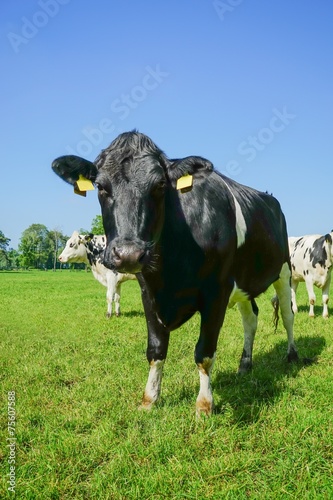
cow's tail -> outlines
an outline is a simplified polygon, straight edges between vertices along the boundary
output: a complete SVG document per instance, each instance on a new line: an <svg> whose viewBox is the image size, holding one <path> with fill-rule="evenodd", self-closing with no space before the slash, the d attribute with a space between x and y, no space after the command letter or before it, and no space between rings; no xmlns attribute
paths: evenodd
<svg viewBox="0 0 333 500"><path fill-rule="evenodd" d="M279 319L279 299L277 295L275 295L271 300L271 301L273 308L273 319L272 317L274 328L274 333L276 333L278 325Z"/></svg>

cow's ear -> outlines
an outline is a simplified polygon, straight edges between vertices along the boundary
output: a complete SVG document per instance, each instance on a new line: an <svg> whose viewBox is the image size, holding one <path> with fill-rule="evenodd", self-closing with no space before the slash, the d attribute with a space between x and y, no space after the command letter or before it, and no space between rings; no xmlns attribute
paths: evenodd
<svg viewBox="0 0 333 500"><path fill-rule="evenodd" d="M168 175L170 180L174 183L180 178L188 174L191 175L195 175L196 177L200 177L200 175L206 175L214 170L213 164L208 160L204 158L197 156L190 156L185 158L176 160L170 160L170 164L168 170Z"/></svg>
<svg viewBox="0 0 333 500"><path fill-rule="evenodd" d="M325 235L325 241L330 244L332 244L332 238L331 233L330 235L329 233Z"/></svg>
<svg viewBox="0 0 333 500"><path fill-rule="evenodd" d="M91 180L93 182L95 181L97 173L97 169L94 163L80 157L73 155L66 155L58 158L53 161L52 166L53 171L61 178L65 181L73 185L78 181L80 175L87 179Z"/></svg>
<svg viewBox="0 0 333 500"><path fill-rule="evenodd" d="M84 240L88 243L93 239L94 235L95 234L89 233L91 234L88 234L84 236Z"/></svg>

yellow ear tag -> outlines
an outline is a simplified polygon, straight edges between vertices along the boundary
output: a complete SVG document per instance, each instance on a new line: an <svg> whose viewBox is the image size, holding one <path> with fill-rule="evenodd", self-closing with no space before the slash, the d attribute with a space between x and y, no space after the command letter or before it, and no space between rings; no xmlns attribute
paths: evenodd
<svg viewBox="0 0 333 500"><path fill-rule="evenodd" d="M89 179L87 179L80 174L79 177L74 186L74 193L82 196L86 196L86 191L95 189L92 183Z"/></svg>
<svg viewBox="0 0 333 500"><path fill-rule="evenodd" d="M177 182L176 186L177 190L181 190L191 188L193 184L193 176L189 174L186 174L178 179Z"/></svg>

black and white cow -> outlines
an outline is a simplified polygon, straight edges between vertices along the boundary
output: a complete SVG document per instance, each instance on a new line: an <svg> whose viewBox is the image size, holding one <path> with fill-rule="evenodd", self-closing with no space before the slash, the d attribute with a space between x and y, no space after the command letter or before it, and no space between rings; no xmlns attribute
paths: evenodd
<svg viewBox="0 0 333 500"><path fill-rule="evenodd" d="M291 287L292 285L292 297L293 311L297 313L296 293L299 282L305 282L308 294L310 306L309 316L314 318L314 308L316 297L314 291L314 285L322 290L323 314L324 319L328 317L328 306L332 267L333 261L333 247L332 243L333 237L333 231L325 235L316 234L299 237L289 237L289 244L292 272Z"/></svg>
<svg viewBox="0 0 333 500"><path fill-rule="evenodd" d="M121 134L93 162L71 155L55 159L51 168L65 181L75 184L81 174L97 185L107 243L103 262L108 268L121 272L136 273L141 289L148 331L147 357L150 369L142 403L143 408L150 409L160 394L162 371L167 354L170 332L183 324L198 310L201 316L200 334L195 350L195 359L199 372L200 388L196 403L197 414L210 414L214 406L210 380L220 330L223 323L227 306L238 302L244 329L244 346L239 367L239 373L248 371L252 365L252 350L257 324L258 309L254 299L273 283L279 298L283 322L288 336L288 359L292 361L298 358L293 336L293 313L291 308L290 265L286 223L278 201L272 196L237 183L215 171L211 162L201 157L193 156L171 161L147 136L135 131Z"/></svg>
<svg viewBox="0 0 333 500"><path fill-rule="evenodd" d="M110 318L112 314L112 304L114 301L115 307L115 311L116 317L120 315L121 284L126 281L136 279L136 275L125 273L120 273L106 268L103 264L103 256L106 246L106 237L103 235L96 235L92 234L86 235L81 235L75 230L72 235L67 241L64 249L59 257L59 261L63 263L84 263L90 265L92 271L95 278L103 285L107 288L107 317Z"/></svg>

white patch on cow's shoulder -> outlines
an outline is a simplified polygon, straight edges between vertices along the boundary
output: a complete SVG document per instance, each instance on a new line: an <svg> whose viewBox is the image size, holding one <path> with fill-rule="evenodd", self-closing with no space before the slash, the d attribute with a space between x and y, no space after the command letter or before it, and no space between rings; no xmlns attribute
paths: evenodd
<svg viewBox="0 0 333 500"><path fill-rule="evenodd" d="M240 206L233 194L236 210L236 221L237 243L237 248L244 244L245 240L246 231L247 229L245 220Z"/></svg>
<svg viewBox="0 0 333 500"><path fill-rule="evenodd" d="M243 245L245 241L245 237L247 230L246 224L242 211L241 207L235 196L232 191L229 185L224 181L230 192L233 198L235 206L236 225L237 243L237 248L238 248Z"/></svg>

